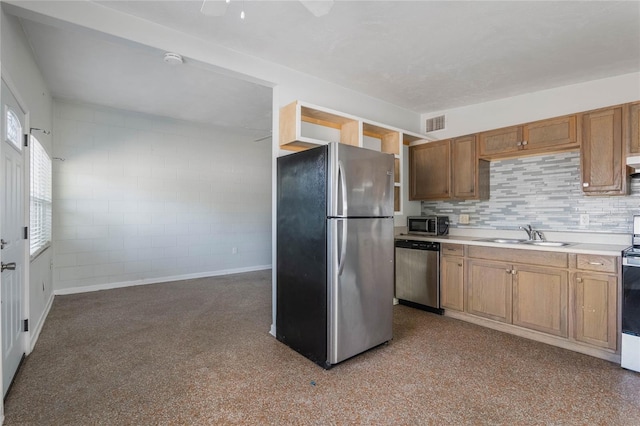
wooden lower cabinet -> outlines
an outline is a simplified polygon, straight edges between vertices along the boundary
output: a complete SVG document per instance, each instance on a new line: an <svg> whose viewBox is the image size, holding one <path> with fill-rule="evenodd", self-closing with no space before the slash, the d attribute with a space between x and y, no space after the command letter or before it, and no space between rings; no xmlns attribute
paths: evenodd
<svg viewBox="0 0 640 426"><path fill-rule="evenodd" d="M441 257L440 282L440 292L441 306L446 309L451 309L459 311L464 311L464 266L462 257L450 256L445 255Z"/></svg>
<svg viewBox="0 0 640 426"><path fill-rule="evenodd" d="M513 276L513 324L535 330L562 337L568 337L568 297L569 293L568 272L564 270L517 265L513 268L515 272Z"/></svg>
<svg viewBox="0 0 640 426"><path fill-rule="evenodd" d="M618 282L616 276L603 274L576 272L572 278L572 291L574 311L574 337L577 341L614 350L617 348L617 290Z"/></svg>
<svg viewBox="0 0 640 426"><path fill-rule="evenodd" d="M511 324L512 318L512 269L510 265L505 263L473 260L469 260L467 264L468 277L466 291L466 312L476 315Z"/></svg>
<svg viewBox="0 0 640 426"><path fill-rule="evenodd" d="M452 317L613 361L619 363L619 319L618 310L620 257L589 254L573 254L534 250L509 250L502 248L472 245L465 246L446 243L442 245L441 270L441 304Z"/></svg>

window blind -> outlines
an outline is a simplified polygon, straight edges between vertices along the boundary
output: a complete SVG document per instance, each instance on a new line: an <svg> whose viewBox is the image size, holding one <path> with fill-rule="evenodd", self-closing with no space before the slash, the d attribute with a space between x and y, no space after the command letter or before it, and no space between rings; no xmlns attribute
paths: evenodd
<svg viewBox="0 0 640 426"><path fill-rule="evenodd" d="M50 158L40 143L35 137L31 136L30 181L30 257L34 257L50 245L51 241L52 225L52 166Z"/></svg>

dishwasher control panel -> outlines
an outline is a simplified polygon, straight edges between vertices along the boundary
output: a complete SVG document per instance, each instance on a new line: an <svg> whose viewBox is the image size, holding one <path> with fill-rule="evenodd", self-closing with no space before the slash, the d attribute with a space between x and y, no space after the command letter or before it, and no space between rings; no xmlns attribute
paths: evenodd
<svg viewBox="0 0 640 426"><path fill-rule="evenodd" d="M401 248L405 248L419 250L440 251L440 243L436 242L421 241L413 240L395 240L395 247Z"/></svg>

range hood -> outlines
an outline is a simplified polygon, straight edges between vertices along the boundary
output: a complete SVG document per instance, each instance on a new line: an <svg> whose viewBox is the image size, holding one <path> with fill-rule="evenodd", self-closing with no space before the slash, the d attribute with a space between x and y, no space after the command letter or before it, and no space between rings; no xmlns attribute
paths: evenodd
<svg viewBox="0 0 640 426"><path fill-rule="evenodd" d="M640 169L640 155L636 156L631 156L627 157L626 164L627 162L627 166L632 167L636 169Z"/></svg>

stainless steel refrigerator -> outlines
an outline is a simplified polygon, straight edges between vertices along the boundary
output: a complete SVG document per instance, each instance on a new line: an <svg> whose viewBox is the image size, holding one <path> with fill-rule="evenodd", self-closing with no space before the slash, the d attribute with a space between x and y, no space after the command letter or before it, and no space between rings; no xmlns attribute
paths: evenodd
<svg viewBox="0 0 640 426"><path fill-rule="evenodd" d="M394 285L393 203L394 185L394 155L336 143L277 158L277 261L276 338L316 363L326 368L392 339L392 316Z"/></svg>

